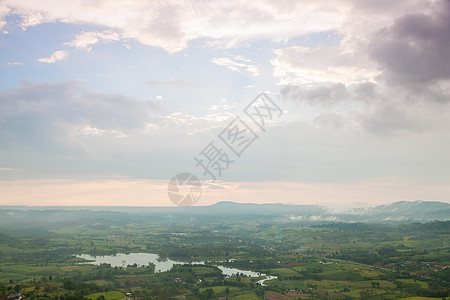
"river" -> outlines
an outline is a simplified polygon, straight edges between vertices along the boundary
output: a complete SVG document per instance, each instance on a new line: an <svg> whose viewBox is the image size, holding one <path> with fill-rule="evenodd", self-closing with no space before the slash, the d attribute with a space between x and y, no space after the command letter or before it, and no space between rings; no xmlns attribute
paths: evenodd
<svg viewBox="0 0 450 300"><path fill-rule="evenodd" d="M205 261L197 261L189 262L177 261L169 259L160 259L159 254L145 253L136 253L124 254L120 253L115 255L97 256L93 256L85 254L76 255L77 258L88 260L90 262L80 262L83 263L87 263L96 265L105 264L103 263L109 264L113 267L125 267L128 265L146 266L152 262L155 266L155 272L164 272L169 270L176 264L205 264ZM218 265L217 266L225 276L232 276L238 273L243 274L249 277L260 277L267 276L266 274L259 273L252 271L226 267ZM268 278L259 281L257 282L264 286L264 281L276 278L275 276L268 276Z"/></svg>

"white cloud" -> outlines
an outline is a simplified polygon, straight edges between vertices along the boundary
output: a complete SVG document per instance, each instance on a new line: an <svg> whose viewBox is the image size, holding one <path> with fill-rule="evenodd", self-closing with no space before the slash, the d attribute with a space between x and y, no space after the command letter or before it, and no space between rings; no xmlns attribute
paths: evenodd
<svg viewBox="0 0 450 300"><path fill-rule="evenodd" d="M233 71L240 72L246 74L248 74L254 76L259 76L260 74L260 68L249 59L247 59L241 56L232 56L233 59L226 57L216 58L212 58L212 62L220 66L223 66Z"/></svg>
<svg viewBox="0 0 450 300"><path fill-rule="evenodd" d="M83 50L87 51L91 51L92 49L90 46L99 42L99 41L112 42L119 41L120 39L119 34L111 31L97 32L96 31L92 32L87 32L83 31L75 37L75 40L64 44Z"/></svg>
<svg viewBox="0 0 450 300"><path fill-rule="evenodd" d="M108 130L96 128L89 125L87 125L80 129L80 133L83 135L90 136L103 136L107 134L110 134L116 137L120 137L121 138L126 137L126 135L120 131L116 130Z"/></svg>
<svg viewBox="0 0 450 300"><path fill-rule="evenodd" d="M25 64L21 62L8 62L7 65L16 66L22 66Z"/></svg>
<svg viewBox="0 0 450 300"><path fill-rule="evenodd" d="M335 29L345 21L341 14L342 10L346 10L346 5L338 5L331 9L327 7L329 0L320 5L315 1L311 0L299 2L290 0L280 1L267 1L250 2L241 0L196 2L185 0L153 1L136 1L120 0L116 1L100 0L93 4L80 0L63 1L59 0L44 0L39 2L6 0L3 6L3 15L0 15L1 21L5 23L5 16L9 14L16 14L22 18L20 25L24 29L44 23L60 22L80 24L88 24L105 28L118 33L122 39L132 39L144 45L160 47L171 53L180 51L188 47L188 42L197 39L203 39L208 43L218 46L227 47L245 44L250 40L266 39L282 41L299 35Z"/></svg>
<svg viewBox="0 0 450 300"><path fill-rule="evenodd" d="M271 62L274 68L274 77L280 78L280 84L288 84L292 83L303 84L312 84L328 82L340 82L346 84L373 81L380 72L375 64L369 60L366 54L352 49L350 45L346 45L347 41L343 41L339 46L325 46L312 49L300 46L294 46L286 48L281 48L274 50L275 57Z"/></svg>
<svg viewBox="0 0 450 300"><path fill-rule="evenodd" d="M44 18L40 12L36 12L30 11L23 15L22 16L22 23L21 21L20 26L24 31L28 27L36 26L44 22Z"/></svg>
<svg viewBox="0 0 450 300"><path fill-rule="evenodd" d="M319 1L309 0L302 1L290 0L277 1L267 0L252 2L242 0L218 1L199 1L179 0L157 1L99 0L94 4L81 0L60 0L24 1L4 0L0 5L0 29L5 30L7 16L15 14L22 19L19 25L23 29L41 24L58 22L94 25L115 33L120 40L132 39L144 45L159 47L171 53L177 52L187 48L190 41L201 39L205 45L226 48L245 45L260 40L267 40L275 42L283 42L295 37L307 35L312 33L333 32L359 40L365 40L368 35L388 25L399 15L409 13L430 11L431 4L427 1L409 0L394 4L384 1L378 1L386 5L376 5L368 1L348 0L344 1L328 0ZM103 38L96 33L82 33L71 42L86 50L94 43ZM431 1L433 4L439 1Z"/></svg>
<svg viewBox="0 0 450 300"><path fill-rule="evenodd" d="M221 111L223 112L235 109L238 107L237 103L228 103L228 100L226 99L221 99L220 104L213 105L208 108L212 111Z"/></svg>
<svg viewBox="0 0 450 300"><path fill-rule="evenodd" d="M1 3L0 1L0 31L5 34L9 33L8 32L4 27L8 24L7 23L5 19L5 15L6 16L10 13L11 9L2 1Z"/></svg>
<svg viewBox="0 0 450 300"><path fill-rule="evenodd" d="M44 63L54 63L57 61L64 60L68 57L69 53L68 51L64 50L58 50L60 51L56 51L51 54L50 57L46 58L39 58L38 61Z"/></svg>

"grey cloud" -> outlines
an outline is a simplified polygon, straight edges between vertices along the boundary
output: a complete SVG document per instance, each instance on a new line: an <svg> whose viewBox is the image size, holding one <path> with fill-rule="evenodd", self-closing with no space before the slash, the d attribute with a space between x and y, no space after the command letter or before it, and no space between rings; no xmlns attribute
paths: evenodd
<svg viewBox="0 0 450 300"><path fill-rule="evenodd" d="M101 130L124 131L143 127L150 119L150 112L158 108L154 104L148 101L142 101L126 96L101 93L90 93L82 90L80 81L61 83L32 84L28 82L23 82L21 87L0 91L0 127L2 139L2 144L9 142L13 144L42 144L47 138L47 142L55 141L62 139L54 135L69 135L68 128L75 126L89 126Z"/></svg>
<svg viewBox="0 0 450 300"><path fill-rule="evenodd" d="M384 86L383 94L373 97L379 100L359 115L360 123L366 130L378 134L398 135L407 132L420 132L424 130L434 130L450 128L448 120L449 116L450 90L450 1L445 0L435 2L429 13L423 13L407 14L399 18L390 26L382 29L371 37L369 48L369 54L379 65L383 71L380 77Z"/></svg>
<svg viewBox="0 0 450 300"><path fill-rule="evenodd" d="M383 77L390 84L395 84L406 85L410 88L419 89L437 80L450 79L450 1L439 1L435 8L431 14L423 14L419 13L406 15L396 20L390 27L384 28L371 37L371 42L369 46L369 52L372 58L376 60L383 69Z"/></svg>
<svg viewBox="0 0 450 300"><path fill-rule="evenodd" d="M383 97L380 93L378 84L369 82L365 82L361 83L353 84L347 86L342 83L335 83L327 85L323 85L314 87L310 87L291 84L284 87L280 90L281 99L295 101L303 101L313 105L318 105L329 106L346 101L354 101L367 103L369 104L378 102Z"/></svg>
<svg viewBox="0 0 450 300"><path fill-rule="evenodd" d="M340 84L310 88L294 85L285 86L280 91L281 99L297 102L304 102L323 109L312 120L312 125L319 128L327 129L343 129L351 125L376 135L383 136L395 136L434 130L443 130L450 129L450 106L438 101L430 101L431 89L425 94L403 88L383 87L373 83L366 82L347 86ZM344 114L338 110L332 113L329 112L341 104L357 104L352 111L347 110ZM444 99L447 92L441 89L435 88L432 92L435 100Z"/></svg>
<svg viewBox="0 0 450 300"><path fill-rule="evenodd" d="M418 123L417 118L412 118L406 111L395 105L391 104L386 106L377 107L373 112L362 114L360 116L360 121L362 126L367 130L373 133L381 135L397 135L405 132L412 131L418 131L421 127Z"/></svg>
<svg viewBox="0 0 450 300"><path fill-rule="evenodd" d="M450 129L450 106L434 101L423 101L420 96L417 100L409 93L401 93L399 90L398 95L392 95L382 99L374 105L368 107L357 115L356 119L365 130L378 135L397 136L406 134L411 135L420 134L426 132L429 134L435 134L439 132L446 134Z"/></svg>
<svg viewBox="0 0 450 300"><path fill-rule="evenodd" d="M374 83L368 82L363 82L365 83L356 84L352 86L350 88L352 92L353 96L354 99L361 100L367 102L373 102L380 98L380 95L378 85Z"/></svg>
<svg viewBox="0 0 450 300"><path fill-rule="evenodd" d="M297 85L288 85L282 88L280 92L280 96L284 99L287 99L295 101L304 101L313 104L330 105L342 101L347 100L349 96L347 89L345 85L341 83L337 83L331 85L315 87L313 88L304 87Z"/></svg>
<svg viewBox="0 0 450 300"><path fill-rule="evenodd" d="M346 86L339 84L310 88L298 87L286 87L282 89L281 95L296 101L305 101L311 104L334 105L344 101L361 103L355 116L354 120L363 130L379 135L394 136L421 132L425 131L450 129L449 119L450 89L450 1L442 0L429 3L423 13L405 13L401 16L396 18L391 25L379 30L368 37L369 42L367 49L369 56L378 66L382 72L377 78L377 83L368 82ZM383 7L379 5L373 5L364 1L358 4L360 9L373 12L382 11ZM411 5L421 5L415 2Z"/></svg>
<svg viewBox="0 0 450 300"><path fill-rule="evenodd" d="M386 0L379 0L375 1L371 0L349 0L355 13L360 13L372 15L376 15L384 17L386 16L397 15L400 13L404 13L422 11L427 9L430 5L431 1L415 0L396 1Z"/></svg>
<svg viewBox="0 0 450 300"><path fill-rule="evenodd" d="M365 12L379 13L394 9L397 7L401 6L401 5L403 1L380 0L375 1L371 0L352 0L351 2L354 6L356 8Z"/></svg>
<svg viewBox="0 0 450 300"><path fill-rule="evenodd" d="M345 125L346 120L341 116L337 114L323 114L316 117L313 122L320 128L321 128L342 129Z"/></svg>
<svg viewBox="0 0 450 300"><path fill-rule="evenodd" d="M104 126L131 127L141 126L149 117L149 111L156 109L156 104L146 101L142 101L122 95L102 93L90 93L83 90L80 81L72 81L63 83L32 84L28 82L23 82L21 87L9 89L5 91L0 91L0 117L3 119L24 114L35 113L46 119L50 118L68 121L73 121L86 120Z"/></svg>
<svg viewBox="0 0 450 300"><path fill-rule="evenodd" d="M3 161L12 162L7 166L27 170L27 176L34 178L42 178L49 174L77 176L77 174L122 174L136 176L143 178L168 178L181 171L196 171L193 156L204 148L211 139L212 133L218 130L216 126L225 126L230 122L215 116L200 117L178 113L168 115L153 102L115 94L92 93L83 89L80 81L73 82L36 84L23 82L21 87L0 91L0 152Z"/></svg>

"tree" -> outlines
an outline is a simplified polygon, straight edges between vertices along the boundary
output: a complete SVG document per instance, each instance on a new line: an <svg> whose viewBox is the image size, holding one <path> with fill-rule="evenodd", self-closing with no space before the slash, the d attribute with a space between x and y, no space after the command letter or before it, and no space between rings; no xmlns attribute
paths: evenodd
<svg viewBox="0 0 450 300"><path fill-rule="evenodd" d="M212 288L208 288L206 291L206 295L208 299L214 298L214 290Z"/></svg>
<svg viewBox="0 0 450 300"><path fill-rule="evenodd" d="M73 282L70 280L65 280L63 283L63 285L64 289L68 290L72 290L74 289Z"/></svg>
<svg viewBox="0 0 450 300"><path fill-rule="evenodd" d="M4 295L6 292L6 288L2 283L0 286L0 295Z"/></svg>

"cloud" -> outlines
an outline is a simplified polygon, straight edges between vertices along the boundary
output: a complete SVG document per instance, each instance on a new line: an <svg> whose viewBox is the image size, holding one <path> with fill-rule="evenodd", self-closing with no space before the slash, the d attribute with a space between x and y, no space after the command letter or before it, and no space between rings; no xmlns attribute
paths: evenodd
<svg viewBox="0 0 450 300"><path fill-rule="evenodd" d="M76 36L74 41L64 43L75 48L87 51L91 51L92 49L90 46L99 42L99 41L112 42L119 41L120 39L119 34L111 31L97 32L95 31L91 32L87 32L83 31Z"/></svg>
<svg viewBox="0 0 450 300"><path fill-rule="evenodd" d="M292 83L301 84L309 84L335 82L340 82L346 84L358 83L362 82L371 81L379 74L375 64L369 60L364 52L360 52L353 48L356 42L346 39L336 46L323 46L312 49L307 47L297 46L276 49L274 50L275 58L271 60L274 70L273 76L280 79L280 84L288 84Z"/></svg>
<svg viewBox="0 0 450 300"><path fill-rule="evenodd" d="M78 24L87 24L104 28L118 33L122 39L132 39L144 45L159 47L170 53L178 52L186 48L190 41L201 39L208 45L224 47L232 47L245 44L250 40L257 40L266 39L280 41L284 41L296 36L334 29L344 22L341 13L345 9L345 5L335 6L332 11L328 6L333 1L325 1L319 5L314 1L310 0L300 3L291 0L279 1L263 1L251 3L242 0L197 2L185 0L153 1L147 2L121 0L115 1L100 0L93 4L89 4L82 0L65 1L45 0L40 3L6 0L2 6L0 13L1 26L6 27L6 16L14 14L21 18L20 27L24 29L41 24L59 22ZM299 20L303 26L298 26Z"/></svg>
<svg viewBox="0 0 450 300"><path fill-rule="evenodd" d="M259 66L255 65L250 59L247 59L241 56L232 56L232 58L228 57L214 58L213 57L211 61L216 64L220 66L223 66L233 71L251 75L252 76L259 76L260 74L260 70Z"/></svg>
<svg viewBox="0 0 450 300"><path fill-rule="evenodd" d="M281 88L279 94L282 100L288 101L292 101L297 104L302 103L306 103L312 106L319 106L325 109L330 109L342 107L346 107L346 111L368 109L386 102L390 96L386 91L381 89L379 85L371 82L359 83L346 85L342 83L327 83L312 85L289 84Z"/></svg>
<svg viewBox="0 0 450 300"><path fill-rule="evenodd" d="M200 40L204 46L226 48L237 47L263 40L267 40L278 43L294 38L314 33L333 32L342 36L351 43L364 43L368 35L389 24L393 20L406 13L428 12L430 4L426 1L410 0L388 5L374 4L369 1L360 1L350 0L344 1L326 0L318 2L311 0L299 2L294 0L274 1L266 0L248 3L242 0L201 2L185 0L153 1L147 2L120 0L115 1L101 0L92 5L82 0L67 1L45 0L39 3L24 1L4 0L0 5L0 29L5 31L8 16L15 15L22 19L19 25L23 29L45 23L61 23L84 24L107 29L102 32L81 32L69 44L89 51L91 45L101 40L133 40L148 46L160 47L170 53L178 52L188 47L190 41ZM365 52L344 53L340 48L337 52L333 49L313 51L307 55L313 56L328 51L333 51L340 56L340 60L352 54L359 56ZM356 66L356 70L343 70L341 65L334 73L357 73L361 66ZM305 51L299 48L295 51Z"/></svg>
<svg viewBox="0 0 450 300"><path fill-rule="evenodd" d="M432 135L438 134L443 134L443 138L450 129L450 105L436 102L431 99L416 101L411 93L398 91L394 94L386 94L384 101L381 99L377 102L369 106L363 111L356 115L356 119L364 130L378 135L387 136L420 135L425 132Z"/></svg>
<svg viewBox="0 0 450 300"><path fill-rule="evenodd" d="M316 117L313 121L317 129L318 128L329 128L341 130L344 127L346 122L345 118L340 115L331 113L329 114L322 114Z"/></svg>
<svg viewBox="0 0 450 300"><path fill-rule="evenodd" d="M166 114L154 101L104 93L92 93L82 88L82 83L78 81L55 84L33 84L25 82L19 87L0 91L0 153L5 161L18 162L10 167L27 170L26 175L32 178L44 178L74 176L132 175L138 178L151 178L168 179L180 172L201 173L201 169L195 167L194 157L228 125L233 115L230 111L234 104L222 101L215 111L205 116L179 112ZM450 151L449 144L444 142L449 132L433 130L433 135L424 136L418 133L387 141L371 135L360 135L358 131L347 130L349 120L337 112L322 111L317 115L311 116L311 121L302 119L270 128L224 176L223 181L248 181L271 180L309 182L341 182L386 176L406 177L411 187L416 183L411 177L423 182L433 182L437 173L442 173L445 180L448 176L448 162L438 155ZM394 121L401 116L410 119L423 114L425 123L434 117L423 107L415 107L414 113L404 116L400 113L389 115L370 106L358 122L372 132L385 131L384 124ZM253 194L239 193L244 198L251 195L255 201L261 201L281 195L286 186L273 187L260 183L268 187L270 194L265 191ZM299 201L300 183L295 192L288 190L288 201ZM302 195L317 199L324 194L316 193L327 186L322 186ZM409 124L397 121L396 127L410 130ZM346 196L357 197L358 191L343 195L338 200L343 202ZM369 87L365 86L360 90L377 94ZM237 194L215 195L220 199L226 196L231 198ZM347 92L351 95L357 88L347 87ZM3 176L12 177L14 172L4 172ZM331 199L337 196L331 192L326 199ZM315 101L313 105L322 107L322 103Z"/></svg>
<svg viewBox="0 0 450 300"><path fill-rule="evenodd" d="M50 57L46 58L39 58L38 61L44 63L55 63L56 61L65 60L68 56L69 52L65 50L59 50L61 51L56 51L51 54Z"/></svg>
<svg viewBox="0 0 450 300"><path fill-rule="evenodd" d="M101 129L89 126L90 125L86 125L85 127L80 130L80 132L82 135L91 136L103 136L107 134L110 134L116 137L125 137L127 136L123 133L119 131L115 130L109 130Z"/></svg>
<svg viewBox="0 0 450 300"><path fill-rule="evenodd" d="M169 86L173 87L178 86L188 86L192 84L190 81L183 80L177 79L170 79L167 81L150 81L144 82L147 84L154 87Z"/></svg>
<svg viewBox="0 0 450 300"><path fill-rule="evenodd" d="M23 29L45 23L62 22L90 28L66 39L66 46L88 51L100 42L126 42L160 48L173 54L192 45L223 48L245 46L252 50L271 41L273 75L280 85L295 83L281 90L282 96L310 110L293 112L301 116L296 122L273 128L248 153L230 173L238 179L254 176L258 180L265 176L296 180L336 181L390 174L417 176L419 182L438 172L447 173L448 167L441 153L447 153L450 128L450 84L446 71L448 59L445 41L448 37L444 15L448 10L441 1L398 1L389 5L364 0L330 1L215 1L197 2L177 0L141 2L99 0L93 5L83 1L5 1L0 2L0 25L4 30L14 25L12 15L20 18ZM0 92L0 149L11 149L6 158L24 162L26 169L47 170L56 169L67 174L82 169L92 172L114 171L139 176L169 177L181 169L192 166L192 156L199 152L229 121L231 106L205 104L207 115L174 111L158 114L156 105L167 105L164 101L158 102L119 95L88 92L74 82L58 84L24 84L17 88ZM268 54L250 56L214 55L214 63L234 71L254 76L262 73L262 67L253 61ZM187 86L193 83L179 79L161 79L150 77L147 83L151 87ZM330 33L332 41L316 42L318 33ZM419 68L408 63L421 65L422 70L409 74ZM433 69L439 59L443 61L440 67ZM397 53L399 62L393 60L392 53ZM90 155L96 155L94 160L85 159Z"/></svg>
<svg viewBox="0 0 450 300"><path fill-rule="evenodd" d="M5 28L7 24L5 17L10 14L11 10L4 2L1 2L0 5L0 30L3 34L7 34L8 32Z"/></svg>
<svg viewBox="0 0 450 300"><path fill-rule="evenodd" d="M226 99L221 99L220 104L213 105L208 108L212 111L227 111L235 109L238 107L237 103L228 103L228 100Z"/></svg>
<svg viewBox="0 0 450 300"><path fill-rule="evenodd" d="M195 167L192 156L203 149L215 133L229 123L230 113L217 112L202 116L177 112L166 112L164 101L158 103L152 99L139 99L118 94L93 93L83 89L81 81L58 83L33 84L25 81L18 87L0 91L0 154L4 160L18 162L14 167L28 170L27 176L40 176L54 172L58 174L112 174L133 174L137 176L157 178L169 178L173 173Z"/></svg>
<svg viewBox="0 0 450 300"><path fill-rule="evenodd" d="M16 66L22 66L25 64L21 62L8 62L7 65Z"/></svg>
<svg viewBox="0 0 450 300"><path fill-rule="evenodd" d="M284 87L280 90L280 95L285 99L290 99L296 101L305 101L313 105L319 103L325 105L331 105L338 102L348 100L350 96L345 85L341 83L336 83L328 85L313 87L304 87L297 85L288 85Z"/></svg>
<svg viewBox="0 0 450 300"><path fill-rule="evenodd" d="M362 130L379 135L394 136L444 130L450 130L450 22L450 3L446 1L403 1L387 7L367 1L351 1L354 18L351 22L343 24L337 32L345 37L336 45L320 45L316 47L293 46L274 50L275 57L271 62L274 67L274 75L283 86L280 91L281 97L299 103L305 103L316 107L321 106L320 112L315 111L316 117L329 114L330 110L344 118L345 123L351 123Z"/></svg>
<svg viewBox="0 0 450 300"><path fill-rule="evenodd" d="M280 89L279 95L283 101L291 101L298 105L306 104L314 108L312 122L313 126L323 128L350 128L354 131L361 130L381 136L397 136L407 134L418 134L422 132L450 131L450 106L444 102L431 99L418 95L413 91L386 86L382 87L377 84L366 82L357 84L345 85L341 83L334 83L312 86L290 84Z"/></svg>
<svg viewBox="0 0 450 300"><path fill-rule="evenodd" d="M211 136L211 132L218 128L222 128L226 126L230 119L235 114L225 111L224 112L214 113L203 116L197 116L190 114L179 112L172 113L166 116L161 117L161 119L156 122L156 128L165 132L176 130L188 135L193 136L199 134L203 134L206 136ZM155 128L155 124L152 124L151 128L154 129Z"/></svg>
<svg viewBox="0 0 450 300"><path fill-rule="evenodd" d="M431 84L441 83L446 85L441 87L447 89L450 82L450 1L438 1L436 6L432 12L428 14L422 13L408 14L399 18L390 26L384 28L375 33L371 38L369 49L371 56L383 70L381 75L385 81L392 85L402 85L420 92L428 91Z"/></svg>
<svg viewBox="0 0 450 300"><path fill-rule="evenodd" d="M131 97L101 93L90 93L82 89L80 80L57 84L32 84L28 82L23 82L21 87L0 91L0 125L3 145L23 144L38 147L40 143L43 147L50 145L59 147L63 146L80 147L79 137L88 135L95 136L102 136L108 133L119 137L124 136L124 132L144 127L144 124L150 120L150 113L155 110L155 105L149 101L139 101Z"/></svg>
<svg viewBox="0 0 450 300"><path fill-rule="evenodd" d="M408 0L389 5L384 1L377 2L349 0L339 2L340 10L343 21L330 32L336 37L333 41L338 42L323 42L316 45L297 45L286 47L281 47L273 50L275 57L271 61L274 68L274 76L280 79L280 84L284 85L289 83L304 84L311 84L331 82L340 82L347 85L352 83L371 82L376 83L413 81L417 83L425 81L431 76L447 79L448 71L449 9L449 4L447 0L427 1ZM323 7L332 7L333 2L322 2Z"/></svg>

